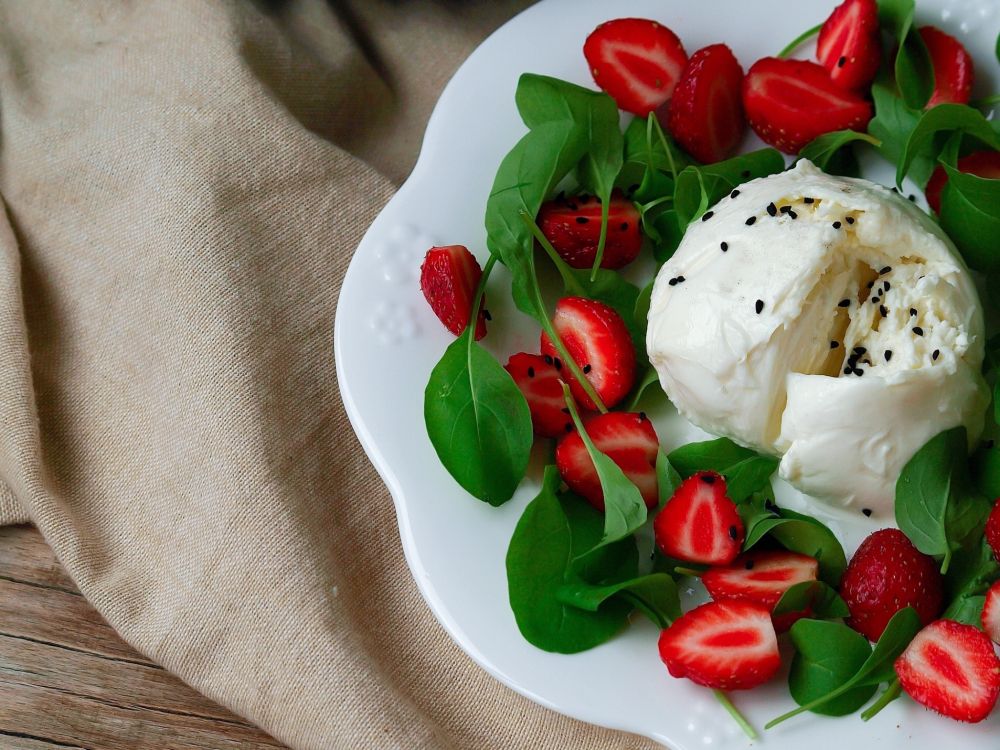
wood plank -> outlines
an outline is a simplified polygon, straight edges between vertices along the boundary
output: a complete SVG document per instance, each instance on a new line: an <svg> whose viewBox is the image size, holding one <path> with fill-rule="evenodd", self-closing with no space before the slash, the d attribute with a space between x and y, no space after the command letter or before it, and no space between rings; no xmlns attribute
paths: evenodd
<svg viewBox="0 0 1000 750"><path fill-rule="evenodd" d="M27 526L0 527L0 576L24 583L53 588L75 594L79 593L77 588L58 562L54 554L41 535L33 527Z"/></svg>
<svg viewBox="0 0 1000 750"><path fill-rule="evenodd" d="M0 746L5 750L87 750L77 745L56 744L44 738L34 738L10 733L0 732Z"/></svg>

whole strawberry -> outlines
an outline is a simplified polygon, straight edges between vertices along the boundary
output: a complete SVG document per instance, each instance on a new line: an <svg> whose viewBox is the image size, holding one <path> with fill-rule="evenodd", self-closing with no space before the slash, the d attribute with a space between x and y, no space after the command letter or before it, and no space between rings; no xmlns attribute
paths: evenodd
<svg viewBox="0 0 1000 750"><path fill-rule="evenodd" d="M941 611L943 599L943 582L935 561L915 548L905 534L897 529L883 529L872 534L861 544L843 575L840 592L852 613L845 623L873 641L877 640L894 614L907 607L914 607L923 625L930 623Z"/></svg>
<svg viewBox="0 0 1000 750"><path fill-rule="evenodd" d="M992 549L997 560L1000 561L1000 498L998 498L988 518L985 530L985 534L987 542Z"/></svg>

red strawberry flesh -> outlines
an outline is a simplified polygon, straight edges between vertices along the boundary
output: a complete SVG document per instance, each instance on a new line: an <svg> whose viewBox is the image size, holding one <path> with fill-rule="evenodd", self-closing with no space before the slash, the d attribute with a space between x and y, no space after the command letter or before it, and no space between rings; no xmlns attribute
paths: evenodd
<svg viewBox="0 0 1000 750"><path fill-rule="evenodd" d="M543 204L538 215L538 226L560 256L572 267L580 269L593 267L596 256L600 238L602 205L595 197L585 195L566 198L562 197ZM618 269L633 261L641 250L643 239L640 223L640 214L631 201L625 198L621 191L616 189L613 193L608 207L609 213L604 251L601 264L601 268Z"/></svg>
<svg viewBox="0 0 1000 750"><path fill-rule="evenodd" d="M730 564L739 553L744 537L744 527L735 505L726 495L725 479L713 472L699 472L684 480L654 520L654 532L657 545L666 556L689 562L716 565Z"/></svg>
<svg viewBox="0 0 1000 750"><path fill-rule="evenodd" d="M525 353L513 354L505 367L525 397L529 408L535 433L543 437L556 437L572 430L572 420L568 413L562 388L562 380L551 359L547 359L541 355Z"/></svg>
<svg viewBox="0 0 1000 750"><path fill-rule="evenodd" d="M878 69L880 60L880 31L878 21L878 9L875 0L846 0L833 11L821 28L817 41L817 58L837 86L847 90L862 90L870 84Z"/></svg>
<svg viewBox="0 0 1000 750"><path fill-rule="evenodd" d="M420 287L431 308L447 329L457 336L461 334L468 324L475 293L482 275L481 269L476 259L464 245L432 247L426 254L421 267ZM484 297L477 319L475 337L478 341L486 335L485 301Z"/></svg>
<svg viewBox="0 0 1000 750"><path fill-rule="evenodd" d="M988 590L981 618L984 631L994 643L1000 644L1000 581L996 581Z"/></svg>
<svg viewBox="0 0 1000 750"><path fill-rule="evenodd" d="M995 558L1000 562L1000 497L995 502L992 510L987 520L985 531L986 540L993 551Z"/></svg>
<svg viewBox="0 0 1000 750"><path fill-rule="evenodd" d="M934 90L926 107L931 108L943 103L952 103L965 104L969 101L974 80L974 65L971 57L962 44L955 38L932 26L924 26L918 30L928 50L934 71L935 81Z"/></svg>

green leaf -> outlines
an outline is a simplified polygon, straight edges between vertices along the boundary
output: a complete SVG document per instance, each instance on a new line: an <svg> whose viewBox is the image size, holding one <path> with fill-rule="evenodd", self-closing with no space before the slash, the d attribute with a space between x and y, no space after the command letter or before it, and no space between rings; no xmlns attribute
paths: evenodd
<svg viewBox="0 0 1000 750"><path fill-rule="evenodd" d="M880 141L881 145L878 149L882 156L891 163L898 164L901 159L910 134L916 125L920 115L919 111L910 108L886 86L876 82L872 87L872 94L875 106L875 116L868 125L868 132ZM935 166L934 155L929 145L925 150L914 154L909 170L911 178L921 187L925 186Z"/></svg>
<svg viewBox="0 0 1000 750"><path fill-rule="evenodd" d="M833 698L821 700L839 689L856 675L872 654L872 647L865 637L842 623L811 619L804 619L795 623L790 630L790 637L797 650L791 664L788 681L790 694L799 706L806 706L819 701L812 710L816 713L831 716L843 716L854 712L870 700L877 689L877 685L864 685L848 690Z"/></svg>
<svg viewBox="0 0 1000 750"><path fill-rule="evenodd" d="M946 599L949 603L942 617L955 620L981 628L981 614L984 600L983 596L993 582L1000 578L1000 567L990 546L983 538L978 543L959 550L955 554L953 562L945 578L945 589Z"/></svg>
<svg viewBox="0 0 1000 750"><path fill-rule="evenodd" d="M566 584L577 584L583 581L571 562L579 553L591 547L601 534L602 520L599 513L574 495L561 499L555 494L561 480L557 468L548 465L545 471L542 488L538 496L527 506L516 527L507 551L506 566L510 604L520 631L526 640L542 650L560 653L578 653L605 642L624 627L632 607L630 602L615 598L593 613L567 605L559 599L559 592ZM606 566L611 577L620 576L619 581L635 577L637 570L637 554L633 540L627 539L603 551L607 555L614 553L615 564Z"/></svg>
<svg viewBox="0 0 1000 750"><path fill-rule="evenodd" d="M988 503L972 490L968 473L966 432L963 425L942 432L929 440L905 465L896 484L895 515L898 526L921 552L942 560L942 574L947 572L953 552L961 547L962 541L972 533L988 512Z"/></svg>
<svg viewBox="0 0 1000 750"><path fill-rule="evenodd" d="M943 165L948 177L941 194L940 220L942 227L956 244L968 264L975 269L987 272L1000 271L1000 257L995 240L1000 234L1000 179L988 179L960 172L949 165Z"/></svg>
<svg viewBox="0 0 1000 750"><path fill-rule="evenodd" d="M446 350L442 358L432 371L424 394L424 416L428 435L443 465L462 487L474 496L496 506L510 499L525 474L533 441L530 412L523 395L506 370L484 349L474 342L471 329L467 328Z"/></svg>
<svg viewBox="0 0 1000 750"><path fill-rule="evenodd" d="M658 384L658 373L651 365L647 365L642 377L633 390L633 394L626 407L625 411L635 411L639 404L647 388L654 384Z"/></svg>
<svg viewBox="0 0 1000 750"><path fill-rule="evenodd" d="M901 158L897 164L896 183L899 188L915 157L932 149L934 138L940 132L961 132L970 134L992 147L1000 149L1000 137L995 133L981 112L965 105L948 103L936 106L923 114L908 135Z"/></svg>
<svg viewBox="0 0 1000 750"><path fill-rule="evenodd" d="M908 106L917 109L924 108L934 89L934 72L928 51L920 35L913 26L913 18L915 7L914 0L878 0L880 25L897 39L898 47L894 63L894 70L896 82L905 101Z"/></svg>
<svg viewBox="0 0 1000 750"><path fill-rule="evenodd" d="M846 604L833 588L821 581L802 581L786 590L772 610L772 615L776 617L805 611L809 611L809 617L815 620L824 620L848 617L850 613Z"/></svg>
<svg viewBox="0 0 1000 750"><path fill-rule="evenodd" d="M609 457L596 448L580 418L576 405L567 385L563 382L562 387L567 407L590 458L593 462L600 482L604 498L604 534L597 547L603 546L619 540L629 535L645 523L647 516L647 508L639 490L632 481L628 479L616 463Z"/></svg>
<svg viewBox="0 0 1000 750"><path fill-rule="evenodd" d="M863 141L877 147L881 146L881 142L869 134L848 129L827 133L820 136L808 144L799 152L799 156L809 160L819 168L831 174L857 176L857 161L849 147L858 141Z"/></svg>
<svg viewBox="0 0 1000 750"><path fill-rule="evenodd" d="M740 503L753 493L769 485L769 480L777 468L779 461L774 457L762 456L751 450L738 445L727 438L719 438L714 440L687 444L674 450L669 456L671 462L682 476L687 477L699 471L714 471L724 476L727 482L727 494L735 503Z"/></svg>
<svg viewBox="0 0 1000 750"><path fill-rule="evenodd" d="M783 156L776 149L765 148L706 166L688 166L677 176L674 203L680 227L685 228L738 185L749 180L781 172L786 168Z"/></svg>
<svg viewBox="0 0 1000 750"><path fill-rule="evenodd" d="M907 607L893 615L871 653L849 679L824 694L820 694L808 702L768 723L765 728L769 729L782 722L806 711L815 711L829 705L833 701L863 686L871 686L876 687L883 682L890 682L895 679L894 662L921 628L920 620L914 608ZM815 645L815 651L809 652L815 657L823 647L823 643ZM835 623L827 623L823 628L832 633ZM796 627L809 621L804 620L792 626L793 641ZM831 653L844 644L831 644ZM805 625L802 629L810 629L812 625Z"/></svg>
<svg viewBox="0 0 1000 750"><path fill-rule="evenodd" d="M662 449L658 449L655 469L658 485L658 505L661 509L675 492L682 482L682 478L673 466Z"/></svg>
<svg viewBox="0 0 1000 750"><path fill-rule="evenodd" d="M673 255L683 238L686 224L682 226L678 213L674 208L658 212L651 221L656 239L653 252L655 260L661 264L667 260Z"/></svg>
<svg viewBox="0 0 1000 750"><path fill-rule="evenodd" d="M824 581L834 586L838 584L846 566L846 556L842 546L832 531L817 519L782 508L778 508L770 515L758 513L746 529L745 550L750 549L762 540L765 536L769 535L788 550L816 558L819 562L820 576Z"/></svg>
<svg viewBox="0 0 1000 750"><path fill-rule="evenodd" d="M627 126L624 135L625 163L640 166L644 169L644 180L658 173L671 179L682 169L691 163L690 159L662 129L654 113L650 113L647 118L636 117ZM633 196L637 201L644 202L661 197L666 194L651 190L652 182L645 189L641 186Z"/></svg>
<svg viewBox="0 0 1000 750"><path fill-rule="evenodd" d="M596 612L611 599L617 597L634 605L650 618L661 629L667 627L682 614L675 580L665 573L653 573L610 585L599 586L578 582L564 585L557 593L557 598L564 604L591 612Z"/></svg>
<svg viewBox="0 0 1000 750"><path fill-rule="evenodd" d="M987 497L995 498L1000 497L1000 447L982 447L973 454L970 465L973 482L979 493ZM998 399L994 393L994 407L998 406Z"/></svg>

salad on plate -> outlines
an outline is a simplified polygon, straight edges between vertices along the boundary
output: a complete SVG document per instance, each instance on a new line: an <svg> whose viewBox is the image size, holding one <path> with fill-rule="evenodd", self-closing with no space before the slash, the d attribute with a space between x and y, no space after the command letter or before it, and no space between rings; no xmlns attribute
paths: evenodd
<svg viewBox="0 0 1000 750"><path fill-rule="evenodd" d="M649 657L664 662L664 679L681 678L711 690L750 737L758 735L729 697L785 675L796 708L768 722L767 728L803 713L870 718L902 696L955 721L980 722L992 714L1000 693L1000 450L995 444L1000 343L989 326L1000 306L1000 124L989 113L1000 97L970 101L976 65L998 60L974 61L957 39L934 27L915 24L913 0L844 0L823 23L745 70L724 42L691 52L661 19L619 18L602 23L580 43L597 90L526 71L518 82L515 104L527 131L501 162L484 210L489 257L483 267L462 244L430 248L421 264L420 287L438 318L456 337L431 373L423 402L427 433L444 467L470 495L496 507L509 500L541 456L540 489L517 523L506 556L509 603L521 635L538 649L570 655L612 640L638 612L661 630ZM492 325L524 325L490 318L489 296L509 293L539 335L536 351L504 352L504 365L481 342ZM717 438L664 451L649 413L666 400L684 418ZM861 178L860 161L875 156L895 167L895 185L883 186ZM823 521L834 517L857 525L868 535L855 551ZM498 262L510 274L510 289L486 287ZM804 503L786 503L774 489L783 483L801 491ZM739 154L749 129L770 147ZM903 184L922 188L926 212ZM815 36L815 60L798 53Z"/></svg>

